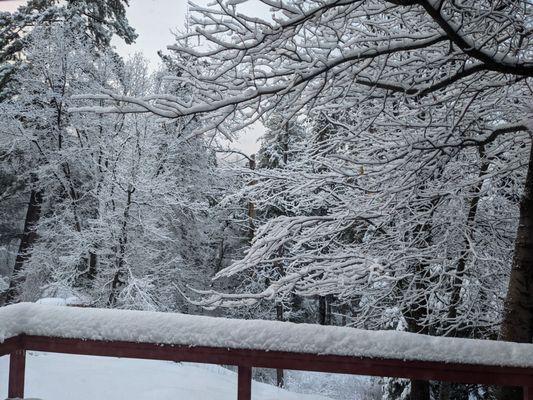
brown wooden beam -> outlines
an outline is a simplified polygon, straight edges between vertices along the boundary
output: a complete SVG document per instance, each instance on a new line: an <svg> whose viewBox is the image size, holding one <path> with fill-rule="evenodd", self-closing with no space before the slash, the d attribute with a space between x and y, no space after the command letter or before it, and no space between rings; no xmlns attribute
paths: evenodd
<svg viewBox="0 0 533 400"><path fill-rule="evenodd" d="M272 351L205 347L194 347L178 345L166 345L130 342L70 339L35 336L22 336L22 346L27 350L73 354L165 360L232 365L246 367L279 368L283 369L394 377L411 379L447 381L459 383L473 383L497 385L518 386L529 385L533 380L533 368L488 366L468 364L457 364L438 362L385 359L331 355L323 355Z"/></svg>
<svg viewBox="0 0 533 400"><path fill-rule="evenodd" d="M10 355L9 373L8 394L8 398L18 398L23 399L24 397L25 365L25 350L21 349L18 349L13 351Z"/></svg>
<svg viewBox="0 0 533 400"><path fill-rule="evenodd" d="M533 400L533 387L524 386L523 389L523 399L526 400Z"/></svg>
<svg viewBox="0 0 533 400"><path fill-rule="evenodd" d="M21 338L20 336L16 336L18 337L14 337L6 339L3 343L0 343L0 356L8 355L12 353L14 351L18 349L22 349Z"/></svg>
<svg viewBox="0 0 533 400"><path fill-rule="evenodd" d="M237 400L251 400L252 375L252 368L248 367L238 366L238 391Z"/></svg>

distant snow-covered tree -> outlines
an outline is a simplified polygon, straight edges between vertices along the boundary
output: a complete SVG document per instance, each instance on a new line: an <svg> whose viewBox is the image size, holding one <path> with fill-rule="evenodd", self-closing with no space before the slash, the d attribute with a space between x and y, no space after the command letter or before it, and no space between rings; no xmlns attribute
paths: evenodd
<svg viewBox="0 0 533 400"><path fill-rule="evenodd" d="M32 239L18 258L7 301L19 298L33 300L41 296L57 296L76 295L95 305L147 309L186 309L180 290L184 285L202 286L211 275L212 248L209 238L216 223L210 204L211 188L217 179L212 154L206 142L200 138L188 138L181 120L165 125L153 117L131 115L93 116L68 113L73 96L80 92L116 89L127 95L146 95L162 87L158 75L151 75L142 59L137 57L123 65L111 52L97 52L81 36L75 25L51 24L33 30L27 50L27 66L13 75L13 79L21 89L20 95L1 104L6 119L0 127L5 152L19 150L26 156L25 177L38 201L38 213L30 231Z"/></svg>
<svg viewBox="0 0 533 400"><path fill-rule="evenodd" d="M15 93L14 88L7 86L10 77L19 66L24 64L24 54L28 36L34 27L53 22L65 22L77 19L84 28L80 34L86 36L89 41L102 48L109 46L112 36L116 34L128 43L132 43L136 36L135 32L128 22L126 16L127 1L121 0L116 1L94 0L89 1L83 0L69 0L65 1L53 0L30 0L21 5L14 13L0 12L0 25L2 29L0 33L0 98Z"/></svg>

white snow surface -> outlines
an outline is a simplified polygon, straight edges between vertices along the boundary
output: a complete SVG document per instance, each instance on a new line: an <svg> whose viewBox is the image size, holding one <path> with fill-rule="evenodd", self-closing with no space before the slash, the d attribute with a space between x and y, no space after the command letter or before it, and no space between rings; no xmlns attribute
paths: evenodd
<svg viewBox="0 0 533 400"><path fill-rule="evenodd" d="M97 400L102 399L125 400L174 400L178 399L195 400L233 400L237 398L237 374L219 366L161 361L111 358L111 357L77 356L50 353L28 352L26 366L25 397L47 400ZM299 394L280 389L274 386L253 381L252 386L252 400L329 400L324 396ZM0 357L0 399L7 398L7 380L9 357Z"/></svg>
<svg viewBox="0 0 533 400"><path fill-rule="evenodd" d="M61 307L31 303L21 303L0 308L0 342L20 334L49 336L53 337L182 345L242 349L257 349L269 351L281 351L316 354L342 355L375 358L427 361L523 367L533 367L533 344L525 344L467 339L435 337L396 331L368 331L359 329L261 320L241 320L169 313L69 307Z"/></svg>

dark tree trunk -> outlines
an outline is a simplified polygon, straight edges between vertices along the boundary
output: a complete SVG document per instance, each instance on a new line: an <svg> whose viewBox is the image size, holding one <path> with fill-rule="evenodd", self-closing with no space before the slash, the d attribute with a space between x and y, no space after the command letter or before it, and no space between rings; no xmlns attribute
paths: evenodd
<svg viewBox="0 0 533 400"><path fill-rule="evenodd" d="M430 388L429 381L411 380L410 400L430 400Z"/></svg>
<svg viewBox="0 0 533 400"><path fill-rule="evenodd" d="M500 340L516 342L532 343L533 333L533 144L531 144L527 176L523 194L520 203L520 214L511 273L505 303L503 319L500 331ZM498 394L498 400L519 400L523 398L521 389L511 388L503 388Z"/></svg>
<svg viewBox="0 0 533 400"><path fill-rule="evenodd" d="M327 301L325 296L319 296L318 303L318 323L321 325L326 325L326 323L327 317L326 319L327 308L326 301Z"/></svg>
<svg viewBox="0 0 533 400"><path fill-rule="evenodd" d="M284 370L282 369L277 369L276 372L276 383L278 387L283 388L284 386Z"/></svg>
<svg viewBox="0 0 533 400"><path fill-rule="evenodd" d="M327 295L325 296L319 296L318 301L318 323L321 325L332 325L332 312L331 305L334 299L332 295Z"/></svg>
<svg viewBox="0 0 533 400"><path fill-rule="evenodd" d="M123 220L121 232L121 236L119 239L118 252L116 262L116 270L111 286L111 291L108 300L108 306L115 306L118 297L118 293L120 289L125 283L123 279L124 272L124 265L126 254L126 247L128 243L128 225L130 208L132 203L132 196L136 189L136 188L129 186L127 193L127 199L123 214Z"/></svg>
<svg viewBox="0 0 533 400"><path fill-rule="evenodd" d="M31 256L30 251L38 236L36 231L36 227L39 221L41 213L42 197L42 192L33 189L30 194L30 198L25 219L24 229L20 243L13 270L10 281L9 287L5 296L5 303L8 304L15 302L24 279L20 274L21 273L25 263Z"/></svg>
<svg viewBox="0 0 533 400"><path fill-rule="evenodd" d="M248 241L250 244L253 240L255 235L255 221L256 215L255 204L251 200L248 204L248 209L247 213L248 221ZM256 170L256 165L255 154L252 154L249 159L249 170ZM255 185L256 181L252 180L249 185Z"/></svg>
<svg viewBox="0 0 533 400"><path fill-rule="evenodd" d="M284 385L284 370L282 369L276 369L276 383L278 387L282 388ZM279 321L284 321L284 319L283 304L279 302L276 305L276 319Z"/></svg>
<svg viewBox="0 0 533 400"><path fill-rule="evenodd" d="M441 382L439 389L439 400L450 400L451 386L452 385L448 382Z"/></svg>
<svg viewBox="0 0 533 400"><path fill-rule="evenodd" d="M90 252L89 253L89 266L87 276L90 280L94 280L96 278L97 272L97 255L92 251Z"/></svg>

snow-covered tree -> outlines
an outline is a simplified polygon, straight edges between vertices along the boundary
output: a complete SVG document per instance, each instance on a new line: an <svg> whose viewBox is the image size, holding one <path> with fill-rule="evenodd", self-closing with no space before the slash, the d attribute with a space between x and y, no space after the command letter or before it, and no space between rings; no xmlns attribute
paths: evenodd
<svg viewBox="0 0 533 400"><path fill-rule="evenodd" d="M336 128L333 135L317 146L310 142L302 161L268 178L264 189L300 199L293 215L276 217L258 228L253 245L245 257L218 275L226 276L257 268L274 260L284 262L286 273L259 293L238 296L214 294L203 303L232 305L264 298L272 299L291 293L308 296L331 294L357 303L356 325L379 326L395 320L405 329L434 334L470 335L485 330L494 336L503 313L501 339L531 342L531 291L525 290L531 281L533 159L531 141L531 80L533 73L529 16L533 8L528 1L317 0L261 1L273 10L271 19L265 20L239 12L240 1L221 1L211 8L194 7L196 28L169 49L196 61L178 77L195 88L191 101L185 103L164 95L141 99L110 92L106 97L122 106L80 107L78 111L153 113L166 118L196 117L203 127L226 135L266 114L282 113L285 123L303 115L313 121L323 117ZM411 399L429 399L428 385L416 383L411 386ZM500 302L510 272L505 311ZM325 204L331 205L324 214L308 212ZM188 47L192 36L202 44L197 48ZM275 254L284 245L283 257Z"/></svg>
<svg viewBox="0 0 533 400"><path fill-rule="evenodd" d="M0 128L6 153L20 151L26 156L25 173L38 200L39 213L30 231L32 239L19 258L8 296L9 301L19 298L33 300L41 296L78 296L95 305L149 309L186 309L179 289L185 285L201 286L211 275L212 246L208 241L216 224L210 204L211 188L216 180L212 153L202 138L189 138L181 120L165 125L153 117L130 115L92 116L68 113L73 96L81 92L116 89L127 95L141 96L154 92L166 84L147 71L146 63L138 56L124 65L111 53L96 52L75 25L51 24L33 30L27 50L26 66L11 77L21 89L21 94L1 104L6 119Z"/></svg>
<svg viewBox="0 0 533 400"><path fill-rule="evenodd" d="M83 31L91 42L102 48L109 46L112 36L117 35L122 38L128 43L132 43L136 36L134 29L130 27L126 17L126 11L127 1L121 0L116 1L94 0L89 1L83 0L69 0L65 1L53 0L28 0L13 13L5 12L0 12L0 25L2 29L0 33L0 98L17 92L15 88L6 86L10 77L19 66L24 64L24 53L27 42L28 35L34 27L53 22L63 22L67 23L74 18L79 20L84 27Z"/></svg>
<svg viewBox="0 0 533 400"><path fill-rule="evenodd" d="M4 102L19 96L22 90L18 82L12 79L17 72L27 67L27 48L31 45L33 32L51 24L63 24L76 27L80 40L86 40L90 52L103 50L109 46L111 37L115 34L123 38L129 44L137 37L125 18L125 7L128 3L121 1L110 2L104 1L83 1L30 0L21 6L14 13L0 12L0 24L2 28L0 32L0 101ZM2 269L13 262L11 254L16 255L15 270L20 269L28 250L35 238L34 228L40 216L40 204L42 200L40 193L34 190L33 183L36 176L21 172L27 170L25 163L30 162L31 156L23 153L23 148L5 146L6 151L0 154L2 161L2 176L0 188L0 203L6 215L2 229L2 240L6 245L5 249L6 259ZM10 268L6 267L5 273L10 276ZM19 214L25 211L25 217ZM65 109L61 114L65 116ZM11 143L9 139L4 143Z"/></svg>
<svg viewBox="0 0 533 400"><path fill-rule="evenodd" d="M42 215L44 187L49 183L49 196L57 196L58 199L68 199L72 204L71 210L76 221L76 229L81 230L81 225L78 204L80 178L72 167L77 155L72 151L84 138L74 136L68 111L68 97L78 89L87 90L90 79L89 75L98 69L91 64L96 56L89 43L83 44L75 39L79 26L75 22L62 30L55 24L36 27L32 32L28 49L24 68L20 68L14 75L11 83L20 93L1 104L4 117L1 129L3 152L7 160L13 161L17 154L23 159L16 164L19 178L30 192L24 230L16 260L10 287L6 297L8 301L13 300L18 284L18 275L29 256L30 249L37 239L36 227ZM49 201L55 202L54 197L49 197Z"/></svg>

